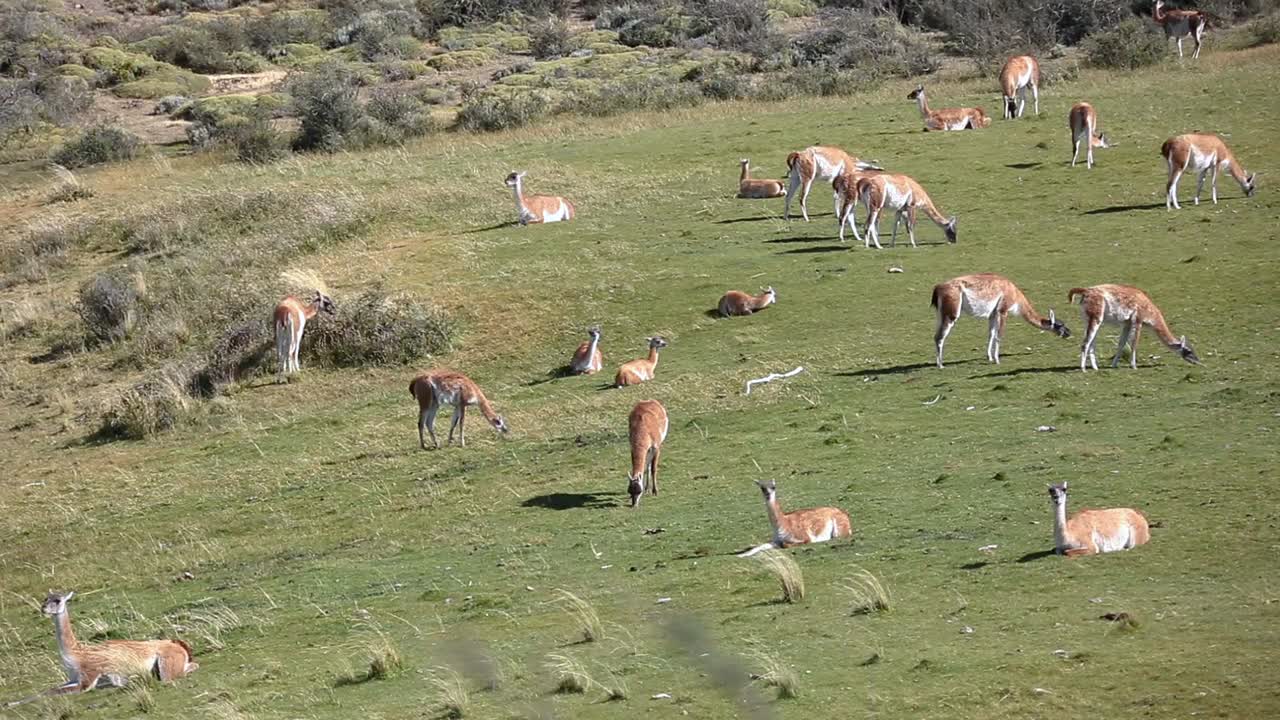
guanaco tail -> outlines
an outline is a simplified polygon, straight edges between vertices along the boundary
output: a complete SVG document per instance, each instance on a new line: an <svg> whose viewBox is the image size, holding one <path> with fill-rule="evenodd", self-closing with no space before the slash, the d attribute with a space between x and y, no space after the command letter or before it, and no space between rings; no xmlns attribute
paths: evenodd
<svg viewBox="0 0 1280 720"><path fill-rule="evenodd" d="M1161 0L1156 0L1153 9L1153 18L1156 23L1162 26L1166 34L1166 44L1169 37L1176 37L1179 57L1183 57L1183 40L1189 36L1195 41L1195 49L1193 53L1193 59L1198 59L1203 41L1203 35L1208 23L1208 17L1205 13L1194 10L1164 10L1165 3Z"/></svg>
<svg viewBox="0 0 1280 720"><path fill-rule="evenodd" d="M877 165L862 161L839 148L828 146L811 146L801 151L789 153L787 161L789 182L784 205L784 219L788 221L791 202L797 191L802 189L800 200L802 214L806 222L810 220L807 211L807 199L813 184L817 180L831 182L846 169L877 170L882 169Z"/></svg>
<svg viewBox="0 0 1280 720"><path fill-rule="evenodd" d="M776 291L770 286L763 289L759 295L753 296L742 291L730 290L721 297L718 304L718 312L722 317L750 315L776 302Z"/></svg>
<svg viewBox="0 0 1280 720"><path fill-rule="evenodd" d="M312 300L305 304L296 297L290 296L283 299L274 309L273 318L278 364L277 381L283 382L286 375L300 370L299 351L306 323L320 311L331 316L336 314L336 306L330 297L322 292L316 291Z"/></svg>
<svg viewBox="0 0 1280 720"><path fill-rule="evenodd" d="M1048 491L1054 510L1054 540L1056 553L1071 557L1127 550L1150 541L1149 523L1140 511L1129 508L1093 509L1081 510L1068 518L1066 510L1067 500L1067 482L1057 485L1049 485Z"/></svg>
<svg viewBox="0 0 1280 720"><path fill-rule="evenodd" d="M576 212L574 205L563 197L539 195L526 195L523 190L523 180L527 173L526 171L509 173L504 183L512 189L518 213L518 222L522 225L533 223L549 223L574 219Z"/></svg>
<svg viewBox="0 0 1280 720"><path fill-rule="evenodd" d="M1070 337L1070 331L1062 322L1057 321L1052 309L1046 319L1037 313L1020 289L1009 279L997 274L984 273L960 276L936 285L932 292L931 305L937 310L938 322L935 334L936 358L938 368L943 368L943 349L946 339L962 313L989 319L988 360L998 364L1000 345L1008 313L1018 315L1037 328L1053 332L1063 338Z"/></svg>
<svg viewBox="0 0 1280 720"><path fill-rule="evenodd" d="M1069 113L1069 126L1071 134L1073 148L1072 167L1076 166L1082 143L1085 145L1087 168L1092 168L1094 164L1093 149L1097 147L1106 149L1112 147L1106 135L1097 131L1097 113L1093 106L1086 102L1079 102L1072 107Z"/></svg>
<svg viewBox="0 0 1280 720"><path fill-rule="evenodd" d="M408 386L411 394L419 403L419 436L422 449L427 449L425 435L429 433L434 449L439 447L433 426L436 415L442 405L454 407L447 443L452 443L455 428L458 432L460 446L465 448L465 411L468 406L477 406L490 425L498 432L504 434L510 430L502 416L497 414L492 405L478 385L464 374L448 370L434 370L417 375Z"/></svg>
<svg viewBox="0 0 1280 720"><path fill-rule="evenodd" d="M593 374L602 369L602 355L599 349L599 341L602 333L598 326L593 326L587 329L589 340L580 344L570 362L570 371L575 374Z"/></svg>
<svg viewBox="0 0 1280 720"><path fill-rule="evenodd" d="M928 105L924 86L921 84L908 95L908 99L916 101L924 121L924 130L958 131L959 130L983 128L990 126L991 119L982 108L947 108L939 110L931 110Z"/></svg>
<svg viewBox="0 0 1280 720"><path fill-rule="evenodd" d="M653 379L659 355L659 350L668 344L663 338L659 337L647 338L649 350L647 357L630 361L622 365L617 372L614 385L619 388L625 386L638 384Z"/></svg>
<svg viewBox="0 0 1280 720"><path fill-rule="evenodd" d="M804 544L825 542L837 538L849 537L852 533L850 519L845 511L832 507L822 507L782 512L778 503L776 481L771 480L766 483L755 481L763 494L767 513L772 530L772 540L737 555L740 557L748 557L771 548L785 548Z"/></svg>
<svg viewBox="0 0 1280 720"><path fill-rule="evenodd" d="M1033 95L1035 115L1039 113L1038 106L1038 87L1040 80L1040 69L1037 60L1031 56L1016 56L1010 58L1003 67L1000 74L1000 81L1002 88L1002 99L1004 107L1004 119L1020 118L1025 110L1027 88L1029 87Z"/></svg>
<svg viewBox="0 0 1280 720"><path fill-rule="evenodd" d="M1234 178L1248 197L1252 197L1256 192L1256 173L1247 173L1221 138L1210 134L1185 134L1168 139L1162 146L1161 152L1166 161L1169 173L1166 190L1166 210L1180 209L1178 198L1178 183L1184 172L1190 170L1198 174L1196 194L1193 202L1198 206L1206 175L1212 171L1211 196L1213 203L1217 204L1217 185L1219 176L1224 169Z"/></svg>
<svg viewBox="0 0 1280 720"><path fill-rule="evenodd" d="M74 633L66 604L76 593L61 594L50 591L42 609L45 615L52 618L61 659L68 680L64 683L24 699L7 703L6 707L13 707L45 697L84 692L97 688L126 686L131 678L151 676L165 683L193 673L199 666L194 660L190 647L180 640L159 640L143 641L113 640L92 644L78 642Z"/></svg>
<svg viewBox="0 0 1280 720"><path fill-rule="evenodd" d="M629 437L631 449L631 470L628 474L628 492L632 509L639 506L640 500L646 489L654 496L658 494L657 471L662 446L669 429L669 416L662 404L655 400L645 400L636 404L629 416Z"/></svg>
<svg viewBox="0 0 1280 720"><path fill-rule="evenodd" d="M1073 302L1080 297L1082 315L1086 328L1081 350L1080 365L1082 371L1086 371L1086 359L1097 371L1096 343L1099 330L1103 324L1121 325L1122 329L1112 366L1117 368L1127 343L1130 349L1130 367L1137 368L1137 346L1142 326L1150 326L1164 344L1185 360L1193 364L1202 364L1192 348L1187 344L1185 336L1178 337L1171 332L1159 308L1146 293L1135 287L1113 284L1104 284L1086 288L1072 288L1068 294L1068 301Z"/></svg>
<svg viewBox="0 0 1280 720"><path fill-rule="evenodd" d="M740 160L741 169L739 187L737 197L745 199L760 199L781 197L785 195L785 190L781 180L769 179L752 179L750 175L749 159L744 158Z"/></svg>
<svg viewBox="0 0 1280 720"><path fill-rule="evenodd" d="M878 249L882 249L878 239L878 221L881 213L887 206L894 211L894 223L890 246L896 246L896 234L900 223L905 215L909 237L912 247L917 247L914 231L917 217L917 210L922 211L942 229L948 242L953 243L957 241L956 216L946 217L937 209L928 194L918 182L906 175L885 173L865 175L857 181L856 193L868 210L864 245L869 248L873 244Z"/></svg>

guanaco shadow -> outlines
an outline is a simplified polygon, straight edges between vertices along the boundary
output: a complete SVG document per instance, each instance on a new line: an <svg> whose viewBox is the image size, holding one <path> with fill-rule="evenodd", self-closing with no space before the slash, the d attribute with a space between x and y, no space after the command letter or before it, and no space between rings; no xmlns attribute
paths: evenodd
<svg viewBox="0 0 1280 720"><path fill-rule="evenodd" d="M716 221L713 224L721 225L734 224L750 222L763 222L773 220L780 220L782 216L760 216L758 217L732 218Z"/></svg>
<svg viewBox="0 0 1280 720"><path fill-rule="evenodd" d="M556 511L578 509L601 509L614 507L624 503L619 497L625 497L626 493L561 493L557 492L531 497L521 503L521 507L539 508Z"/></svg>
<svg viewBox="0 0 1280 720"><path fill-rule="evenodd" d="M1119 205L1096 209L1083 212L1084 215L1101 215L1126 212L1134 211L1160 209L1165 207L1165 203L1148 203L1150 204Z"/></svg>
<svg viewBox="0 0 1280 720"><path fill-rule="evenodd" d="M1033 169L1042 166L1042 162L1037 161L1035 162L1030 162L1006 164L1005 167L1012 169L1017 169L1022 170Z"/></svg>
<svg viewBox="0 0 1280 720"><path fill-rule="evenodd" d="M853 371L843 371L832 374L838 377L862 377L882 375L903 374L928 369L937 369L936 362L923 362L879 368L870 368ZM958 365L977 361L971 359L967 360L949 361L948 365Z"/></svg>
<svg viewBox="0 0 1280 720"><path fill-rule="evenodd" d="M1021 368L1010 370L969 376L969 379L977 379L1007 377L1012 377L1027 374L1060 373L1078 370L1078 366L1058 366L1054 367L1037 367Z"/></svg>
<svg viewBox="0 0 1280 720"><path fill-rule="evenodd" d="M1022 556L1022 557L1017 560L1018 563L1025 563L1030 562L1055 555L1057 553L1052 549L1046 550L1035 551Z"/></svg>
<svg viewBox="0 0 1280 720"><path fill-rule="evenodd" d="M508 228L519 226L519 223L514 221L505 221L489 226L471 229L462 231L460 234L473 234Z"/></svg>
<svg viewBox="0 0 1280 720"><path fill-rule="evenodd" d="M546 376L541 378L536 378L526 383L526 386L530 387L540 385L555 380L574 376L575 374L569 364L565 364L548 372Z"/></svg>
<svg viewBox="0 0 1280 720"><path fill-rule="evenodd" d="M822 236L802 236L796 237L778 238L764 241L765 244L790 244L794 243L828 241L835 239L835 235L824 235Z"/></svg>
<svg viewBox="0 0 1280 720"><path fill-rule="evenodd" d="M975 570L980 569L989 565L990 561L977 561L975 562L967 563L959 566L960 569L965 570Z"/></svg>
<svg viewBox="0 0 1280 720"><path fill-rule="evenodd" d="M846 245L822 245L818 246L791 249L778 252L779 255L790 254L814 254L821 253L842 252L850 250L852 246Z"/></svg>

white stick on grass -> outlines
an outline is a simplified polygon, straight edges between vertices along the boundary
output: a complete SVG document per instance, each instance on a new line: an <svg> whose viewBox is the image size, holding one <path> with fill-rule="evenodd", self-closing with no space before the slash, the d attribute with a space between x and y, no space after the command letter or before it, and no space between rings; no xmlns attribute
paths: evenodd
<svg viewBox="0 0 1280 720"><path fill-rule="evenodd" d="M803 371L804 367L798 367L786 373L772 373L764 377L747 381L745 388L744 395L749 395L753 385L772 382L781 379L793 377Z"/></svg>

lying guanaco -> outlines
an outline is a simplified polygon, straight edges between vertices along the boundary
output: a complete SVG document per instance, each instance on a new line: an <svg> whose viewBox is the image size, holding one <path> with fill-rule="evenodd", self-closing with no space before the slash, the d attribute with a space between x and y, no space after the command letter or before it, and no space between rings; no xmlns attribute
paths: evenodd
<svg viewBox="0 0 1280 720"><path fill-rule="evenodd" d="M755 481L763 494L766 509L773 533L771 541L739 554L738 557L748 557L770 548L785 548L803 544L826 542L833 539L852 536L850 519L845 511L832 507L822 507L782 512L778 503L776 481L771 480L766 483Z"/></svg>
<svg viewBox="0 0 1280 720"><path fill-rule="evenodd" d="M785 195L785 190L781 180L769 179L751 179L750 174L749 159L744 158L740 160L741 167L739 187L737 197L745 199L761 199L781 197Z"/></svg>
<svg viewBox="0 0 1280 720"><path fill-rule="evenodd" d="M645 400L636 404L629 416L629 437L631 449L631 470L628 474L628 491L631 507L638 507L640 500L646 489L654 496L658 494L657 471L662 446L669 429L669 416L662 404L655 400Z"/></svg>
<svg viewBox="0 0 1280 720"><path fill-rule="evenodd" d="M593 374L602 369L602 355L599 349L599 341L602 333L598 326L593 326L587 329L589 340L580 344L573 356L570 363L570 369L573 374Z"/></svg>
<svg viewBox="0 0 1280 720"><path fill-rule="evenodd" d="M636 359L623 364L617 372L615 379L615 387L620 387L638 384L653 379L659 355L659 349L667 346L667 342L660 337L647 338L649 350L647 358Z"/></svg>
<svg viewBox="0 0 1280 720"><path fill-rule="evenodd" d="M928 106L925 88L921 83L908 95L908 99L916 101L925 124L924 130L958 131L959 130L983 128L990 126L991 119L982 108L946 108L938 110L931 110Z"/></svg>
<svg viewBox="0 0 1280 720"><path fill-rule="evenodd" d="M512 189L518 212L518 222L522 225L572 220L577 213L573 204L564 198L557 196L533 195L525 195L523 191L523 181L527 171L511 172L506 179L505 184Z"/></svg>
<svg viewBox="0 0 1280 720"><path fill-rule="evenodd" d="M722 317L750 315L776 302L776 294L775 289L771 286L763 289L760 295L753 296L742 291L732 290L725 293L720 299L718 305L718 312Z"/></svg>
<svg viewBox="0 0 1280 720"><path fill-rule="evenodd" d="M1050 485L1048 490L1054 510L1054 540L1056 553L1071 557L1126 550L1146 543L1150 540L1149 524L1141 512L1130 508L1094 509L1081 510L1068 518L1066 513L1067 497L1067 482L1057 485Z"/></svg>
<svg viewBox="0 0 1280 720"><path fill-rule="evenodd" d="M1137 345L1143 325L1150 326L1164 344L1185 360L1193 364L1200 364L1200 359L1186 341L1186 336L1176 337L1169 328L1160 309L1145 292L1135 287L1115 284L1104 284L1086 288L1072 288L1068 294L1068 301L1073 302L1080 297L1082 314L1086 327L1080 360L1081 371L1086 371L1086 360L1097 370L1096 342L1099 330L1103 324L1121 325L1122 329L1112 367L1117 367L1127 344L1130 348L1130 366L1135 370L1137 366Z"/></svg>
<svg viewBox="0 0 1280 720"><path fill-rule="evenodd" d="M466 406L476 406L496 431L503 434L509 432L509 428L502 416L498 415L478 385L465 375L449 370L435 370L417 375L409 385L409 391L419 404L419 433L421 449L426 449L426 433L430 434L434 449L439 447L433 426L436 415L442 405L453 406L454 410L447 443L452 443L455 428L458 432L460 446L465 448L465 431L464 424Z"/></svg>
<svg viewBox="0 0 1280 720"><path fill-rule="evenodd" d="M962 313L989 318L988 360L998 364L1000 344L1008 314L1018 315L1037 328L1053 332L1063 338L1071 337L1069 329L1057 320L1051 309L1048 318L1040 317L1021 290L1007 278L993 273L983 273L960 276L936 285L932 292L931 305L937 310L938 318L935 340L938 367L943 368L943 347L947 337Z"/></svg>

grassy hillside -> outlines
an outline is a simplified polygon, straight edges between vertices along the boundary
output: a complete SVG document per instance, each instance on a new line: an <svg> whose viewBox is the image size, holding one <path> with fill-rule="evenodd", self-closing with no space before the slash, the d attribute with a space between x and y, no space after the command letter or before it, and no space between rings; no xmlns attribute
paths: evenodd
<svg viewBox="0 0 1280 720"><path fill-rule="evenodd" d="M18 223L72 211L102 218L198 193L340 191L365 200L376 219L364 235L300 260L328 277L339 303L375 281L433 297L466 325L460 348L435 360L475 377L515 430L502 440L472 418L469 447L419 451L407 382L418 368L335 370L311 367L287 386L256 380L209 404L199 422L144 442L97 442L92 408L139 374L106 350L38 362L69 317L50 309L49 330L9 339L0 349L0 451L14 470L0 485L0 697L18 697L62 681L50 629L31 604L49 587L78 590L71 612L83 638L180 635L194 644L201 670L176 685L72 697L9 712L13 717L54 717L387 718L447 716L437 692L454 671L467 674L468 717L801 717L817 713L896 718L1269 716L1278 706L1275 560L1280 516L1270 498L1280 377L1274 344L1280 202L1266 180L1280 165L1273 124L1279 48L1271 46L1121 76L1087 73L1041 92L1041 115L975 132L923 134L905 82L869 96L773 105L734 103L490 135L435 138L401 149L296 159L268 168L216 165L201 157L127 163L83 175L97 195L70 210L39 205L41 190L17 195L3 210ZM811 196L812 223L781 222L781 201L733 201L738 157L751 157L761 177L781 174L785 152L816 142L837 144L919 178L945 212L959 215L959 244L921 224L921 247L874 251L837 244L826 189ZM1079 314L1064 301L1070 286L1130 282L1146 289L1206 362L1190 367L1144 332L1139 369L1078 373ZM1077 334L1065 341L1011 320L999 367L984 362L985 323L966 317L951 335L946 370L932 368L930 289L938 280L973 271L999 271L1016 280L1042 313L1053 307ZM807 598L790 605L758 563L730 555L769 536L755 479L777 478L784 508L834 504L852 515L856 540L789 551L805 575ZM1072 507L1137 506L1157 524L1151 544L1127 553L1068 561L1053 556L1046 483L1070 481ZM1192 179L1183 179L1183 211L1164 211L1161 141L1189 130L1219 131L1264 185L1252 200L1224 177L1220 205L1191 206ZM626 509L626 413L643 397L663 400L672 416L657 496ZM592 322L602 325L606 372L641 353L648 334L670 339L652 384L605 392L602 377L552 379ZM0 304L32 297L63 309L89 274L129 259L105 239L77 249L43 282L0 290ZM529 190L570 196L581 214L574 223L515 229L502 177L525 168ZM1066 111L1079 98L1092 101L1117 148L1099 152L1096 169L1070 168ZM716 320L706 314L724 290L775 286L779 304L750 319ZM716 682L767 671L767 655L796 673L800 697L780 701L761 681L735 701ZM893 597L889 612L854 615L850 579L862 568L880 578ZM931 84L933 105L999 105L989 80ZM596 681L585 694L557 693L551 654L577 660ZM560 590L587 600L599 615L604 637L586 644ZM806 373L741 396L744 380L799 365ZM482 689L491 672L479 653L502 669L496 690ZM1109 359L1117 332L1107 329L1098 354ZM668 626L689 617L706 637ZM1136 628L1098 619L1124 611Z"/></svg>

